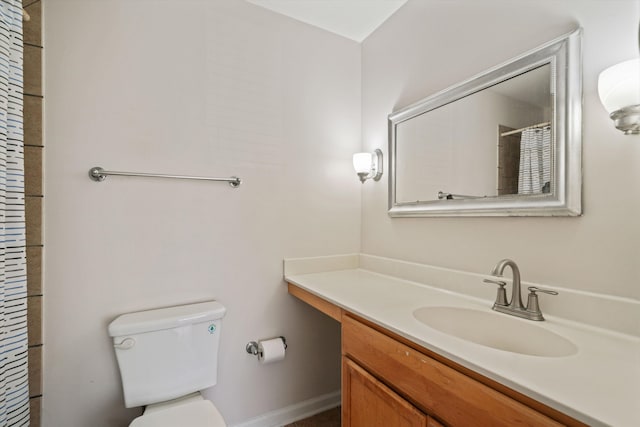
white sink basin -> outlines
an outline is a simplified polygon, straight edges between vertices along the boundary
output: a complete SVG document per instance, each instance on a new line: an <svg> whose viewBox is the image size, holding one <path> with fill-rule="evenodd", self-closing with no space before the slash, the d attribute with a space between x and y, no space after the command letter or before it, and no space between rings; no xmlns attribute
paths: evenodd
<svg viewBox="0 0 640 427"><path fill-rule="evenodd" d="M414 317L419 321L432 328L450 335L485 346L500 350L533 356L550 357L566 357L577 353L577 348L572 342L557 334L535 325L531 321L514 318L507 315L470 309L443 306L441 307L422 307L413 312Z"/></svg>

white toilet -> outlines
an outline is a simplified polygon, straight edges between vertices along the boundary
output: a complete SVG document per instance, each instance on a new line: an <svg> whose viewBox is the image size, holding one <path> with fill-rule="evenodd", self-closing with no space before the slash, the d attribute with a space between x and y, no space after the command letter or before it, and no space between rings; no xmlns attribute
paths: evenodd
<svg viewBox="0 0 640 427"><path fill-rule="evenodd" d="M129 427L226 427L224 419L212 402L202 397L200 391L215 385L217 381L217 365L221 320L227 310L219 302L207 302L152 310L121 315L109 324L108 330L113 342L121 376L126 408L146 406L143 415L132 421Z"/></svg>

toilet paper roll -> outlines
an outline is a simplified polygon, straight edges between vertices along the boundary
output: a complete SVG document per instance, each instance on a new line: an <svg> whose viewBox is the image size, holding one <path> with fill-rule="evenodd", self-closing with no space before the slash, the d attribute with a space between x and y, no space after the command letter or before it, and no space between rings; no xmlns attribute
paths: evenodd
<svg viewBox="0 0 640 427"><path fill-rule="evenodd" d="M277 337L279 338L268 339L270 340L259 341L259 362L265 364L272 363L278 361L283 360L285 356L285 344L282 339L283 338Z"/></svg>

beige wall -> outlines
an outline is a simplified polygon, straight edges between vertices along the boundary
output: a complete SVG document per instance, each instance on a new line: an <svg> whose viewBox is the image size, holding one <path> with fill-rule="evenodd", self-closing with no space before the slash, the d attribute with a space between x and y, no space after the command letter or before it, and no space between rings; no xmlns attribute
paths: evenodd
<svg viewBox="0 0 640 427"><path fill-rule="evenodd" d="M401 202L412 202L418 200L435 200L439 191L456 194L483 196L497 196L497 172L495 167L485 167L495 164L497 155L497 123L508 125L515 129L543 121L541 109L490 90L485 90L433 110L428 113L400 123L396 128L397 138L403 142L398 153L405 154L396 158L396 201Z"/></svg>
<svg viewBox="0 0 640 427"><path fill-rule="evenodd" d="M339 389L339 325L288 295L282 279L282 260L286 257L358 252L360 239L360 184L352 171L351 154L360 148L360 46L354 42L296 22L242 1L77 1L55 0L47 4L45 15L46 158L45 263L45 335L43 425L48 427L123 426L141 411L124 409L116 363L107 330L108 323L121 313L216 298L228 308L222 331L218 385L207 393L231 425ZM238 175L244 182L238 190L219 183L110 177L103 183L90 182L86 172L94 165L108 169L216 176ZM263 366L244 351L246 342L284 334L290 346L285 362Z"/></svg>
<svg viewBox="0 0 640 427"><path fill-rule="evenodd" d="M570 31L580 25L584 28L583 193L584 216L577 218L390 218L387 214L387 182L369 183L363 187L362 252L475 272L489 272L498 260L509 256L520 265L524 280L563 287L636 299L640 298L640 277L638 249L640 236L640 136L624 136L615 129L597 97L597 75L606 67L638 55L638 24L640 17L640 3L634 0L613 2L576 0L513 1L509 0L465 1L411 0L362 44L362 85L363 140L366 148L387 147L386 117L389 113ZM487 286L486 296L489 300L496 291Z"/></svg>
<svg viewBox="0 0 640 427"><path fill-rule="evenodd" d="M43 426L121 426L140 411L123 409L118 372L105 326L122 312L216 298L229 308L223 327L219 384L207 394L232 424L339 388L339 332L336 324L286 295L281 278L281 258L361 252L477 272L488 272L500 258L511 257L520 264L525 280L581 290L638 299L637 244L640 240L640 177L638 137L625 137L615 130L596 97L597 73L611 64L635 56L640 5L634 0L612 2L580 0L500 1L412 0L361 45L235 0L173 2L52 0L45 11L46 156L45 267L45 332ZM468 218L392 219L387 216L387 180L360 185L351 169L350 156L360 148L361 122L364 148L387 148L386 116L393 111L575 28L584 26L584 216L579 218ZM88 168L97 165L113 169L243 177L244 183L238 190L215 184L110 177L99 185L86 178ZM247 340L285 334L291 346L285 363L261 366L243 351ZM487 299L495 292L487 287Z"/></svg>

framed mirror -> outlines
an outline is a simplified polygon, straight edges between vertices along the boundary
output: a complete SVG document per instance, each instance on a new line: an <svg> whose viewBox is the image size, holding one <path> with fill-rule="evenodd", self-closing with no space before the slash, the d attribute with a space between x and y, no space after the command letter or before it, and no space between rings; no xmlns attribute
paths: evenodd
<svg viewBox="0 0 640 427"><path fill-rule="evenodd" d="M581 70L581 29L552 41L465 81L389 114L389 213L392 217L445 216L577 216L581 214L581 115L582 93Z"/></svg>

